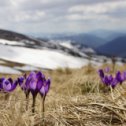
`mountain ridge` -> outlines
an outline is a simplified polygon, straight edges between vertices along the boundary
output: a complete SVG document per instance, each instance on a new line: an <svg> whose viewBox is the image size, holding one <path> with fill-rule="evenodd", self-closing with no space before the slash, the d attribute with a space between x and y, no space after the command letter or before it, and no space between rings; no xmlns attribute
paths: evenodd
<svg viewBox="0 0 126 126"><path fill-rule="evenodd" d="M98 52L105 55L113 56L126 57L126 35L118 37L111 41L107 42L107 44L105 44L97 48L97 52Z"/></svg>
<svg viewBox="0 0 126 126"><path fill-rule="evenodd" d="M105 42L105 40L101 38L91 34L85 33L80 33L82 34L68 35L64 36L66 35L54 37L52 37L52 39L57 40L66 40L64 41L68 40L71 40L72 42L76 42L84 45L95 49L97 47L101 45Z"/></svg>
<svg viewBox="0 0 126 126"><path fill-rule="evenodd" d="M59 44L61 43L52 42L46 39L39 39L41 38L37 39L39 38L30 37L26 35L19 33L7 30L0 29L0 39L2 39L9 40L10 42L9 43L12 41L16 41L20 43L22 43L24 44L20 44L21 45L20 46L30 48L39 49L46 48L55 50L56 49L60 51L62 51L74 56L81 57L86 57L82 54L85 53L90 54L90 52L84 51L84 48L89 48L87 47L82 44L81 43L81 47L76 44L76 45L74 43L70 43L73 45L71 46L77 46L75 47L79 49L78 50L74 49L72 49L65 47L61 45ZM12 46L16 46L17 45L13 44ZM9 44L8 43L9 42L5 43L5 44ZM17 46L19 46L19 44L18 44ZM4 40L0 40L2 41Z"/></svg>

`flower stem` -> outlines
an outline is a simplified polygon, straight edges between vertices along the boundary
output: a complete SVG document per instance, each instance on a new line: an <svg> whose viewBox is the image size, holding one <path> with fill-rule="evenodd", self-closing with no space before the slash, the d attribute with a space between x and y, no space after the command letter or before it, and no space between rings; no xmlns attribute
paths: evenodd
<svg viewBox="0 0 126 126"><path fill-rule="evenodd" d="M36 95L33 95L33 99L32 108L32 112L34 115L35 111L35 105L36 99Z"/></svg>
<svg viewBox="0 0 126 126"><path fill-rule="evenodd" d="M112 65L113 71L111 72L115 72L115 70L116 60L114 56L112 56L112 63L113 67Z"/></svg>
<svg viewBox="0 0 126 126"><path fill-rule="evenodd" d="M110 88L112 100L114 100L113 91L112 87L110 85Z"/></svg>
<svg viewBox="0 0 126 126"><path fill-rule="evenodd" d="M8 100L9 98L9 93L6 93L5 96L5 100Z"/></svg>
<svg viewBox="0 0 126 126"><path fill-rule="evenodd" d="M28 110L29 100L29 94L26 94L26 112Z"/></svg>
<svg viewBox="0 0 126 126"><path fill-rule="evenodd" d="M45 103L44 105L45 101L45 96L43 96L42 99L42 126L45 126Z"/></svg>

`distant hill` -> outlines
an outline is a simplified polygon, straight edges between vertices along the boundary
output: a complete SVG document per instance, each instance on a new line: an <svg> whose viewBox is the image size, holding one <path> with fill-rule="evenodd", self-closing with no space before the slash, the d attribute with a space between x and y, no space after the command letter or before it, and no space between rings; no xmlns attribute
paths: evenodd
<svg viewBox="0 0 126 126"><path fill-rule="evenodd" d="M54 37L53 39L58 40L71 40L73 42L79 43L92 48L98 48L96 47L100 46L105 43L105 40L102 38L98 37L94 35L84 33L82 34L70 35L68 35L64 36L66 35Z"/></svg>
<svg viewBox="0 0 126 126"><path fill-rule="evenodd" d="M19 33L11 31L0 29L0 42L1 44L5 43L3 44L8 45L10 44L12 46L20 46L30 48L38 49L42 49L44 48L53 50L62 51L68 54L79 57L85 57L85 54L90 55L95 53L95 51L93 49L89 48L86 46L82 44L76 43L70 43L72 47L73 48L68 48L55 41L56 42L52 42L47 39L43 38L38 38L32 37ZM16 42L16 44L12 44L14 43Z"/></svg>
<svg viewBox="0 0 126 126"><path fill-rule="evenodd" d="M60 37L63 39L57 40L53 39L49 40L44 38L44 39L39 38L39 39L11 31L4 30L0 30L0 57L2 60L6 60L23 64L30 65L46 69L52 69L62 67L79 68L84 65L91 63L94 65L100 65L105 62L109 62L112 60L111 59L105 56L97 55L96 51L89 47L96 47L102 43L102 39L98 38L98 37L86 34L70 35L64 36L66 37L58 36L60 39ZM64 41L64 39L67 39L71 41ZM115 60L120 62L120 61L121 57L119 60ZM119 45L116 46L119 47Z"/></svg>
<svg viewBox="0 0 126 126"><path fill-rule="evenodd" d="M117 56L126 57L126 34L125 36L121 36L111 41L107 42L108 43L101 46L96 49L97 51L98 52L105 55L113 56Z"/></svg>
<svg viewBox="0 0 126 126"><path fill-rule="evenodd" d="M91 34L104 39L106 42L102 44L106 44L108 42L113 40L117 38L117 37L124 36L126 35L126 31L120 31L106 30L101 29L97 30L89 32L89 34Z"/></svg>
<svg viewBox="0 0 126 126"><path fill-rule="evenodd" d="M0 30L0 58L3 60L20 63L22 64L29 65L46 69L52 69L62 67L79 68L84 65L86 65L89 63L89 59L92 64L100 65L106 59L111 60L106 57L97 56L94 50L80 43L75 43L70 41L68 42L60 40L52 40L37 38L32 37L18 33L12 31L4 30Z"/></svg>
<svg viewBox="0 0 126 126"><path fill-rule="evenodd" d="M0 29L0 38L3 39L14 41L27 40L33 41L34 40L29 37L25 35L15 32L7 30Z"/></svg>

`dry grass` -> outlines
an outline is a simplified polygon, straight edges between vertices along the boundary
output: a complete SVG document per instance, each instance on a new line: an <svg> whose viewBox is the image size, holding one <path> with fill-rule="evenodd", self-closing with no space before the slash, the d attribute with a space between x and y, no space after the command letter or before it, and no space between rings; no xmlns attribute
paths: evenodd
<svg viewBox="0 0 126 126"><path fill-rule="evenodd" d="M96 71L98 70L91 67L91 69L84 67L80 69L67 69L69 68L63 69L59 68L59 69L52 71L43 71L47 76L51 76L52 80L51 90L46 98L46 110L45 114L46 120L46 126L126 126L126 84L119 85L115 90L111 91L102 85ZM5 99L6 94L0 93L0 126L39 126L41 123L41 99L38 94L36 105L36 111L33 115L31 111L32 97L30 95L30 102L28 111L26 111L25 106L26 104L25 97L22 91L18 88L12 93L10 93L9 99ZM116 69L124 70L126 66L120 67L116 67ZM16 75L13 75L13 78L16 78Z"/></svg>

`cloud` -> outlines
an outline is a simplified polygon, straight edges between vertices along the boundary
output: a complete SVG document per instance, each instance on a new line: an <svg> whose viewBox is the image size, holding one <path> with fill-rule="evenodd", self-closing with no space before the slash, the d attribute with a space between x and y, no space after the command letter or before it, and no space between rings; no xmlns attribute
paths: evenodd
<svg viewBox="0 0 126 126"><path fill-rule="evenodd" d="M117 28L118 29L122 29L126 24L126 1L110 1L112 2L99 3L87 5L84 4L78 5L73 6L68 9L68 13L66 17L66 19L71 20L69 21L73 21L80 22L78 21L84 22L83 25L87 25L89 27L88 30L90 29L91 31L91 27L93 29L103 28L102 29L106 28L113 29Z"/></svg>
<svg viewBox="0 0 126 126"><path fill-rule="evenodd" d="M29 11L25 12L21 11L21 12L17 14L19 15L15 15L14 18L15 22L37 22L42 20L42 17L43 19L46 14L44 11L33 11L35 12Z"/></svg>
<svg viewBox="0 0 126 126"><path fill-rule="evenodd" d="M126 13L126 1L119 1L121 2L117 1L119 2L113 2L101 3L90 5L77 5L70 8L69 8L68 12L73 14L74 13L82 13L84 15L97 14L101 14L105 15L106 14L108 15L110 12L111 14L115 12L116 12L116 14L118 9L122 10L123 9Z"/></svg>
<svg viewBox="0 0 126 126"><path fill-rule="evenodd" d="M62 0L3 0L5 1L0 1L0 28L14 30L19 32L30 33L32 32L37 33L42 33L47 32L51 33L60 32L83 32L85 29L86 31L102 27L103 29L107 27L112 29L115 28L119 28L119 23L120 25L121 23L120 28L124 27L126 24L126 18L125 20L126 14L126 1L122 0L68 0L70 1ZM107 24L109 21L109 25Z"/></svg>

